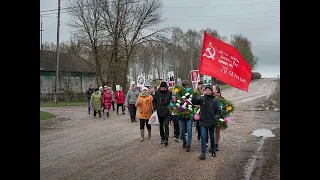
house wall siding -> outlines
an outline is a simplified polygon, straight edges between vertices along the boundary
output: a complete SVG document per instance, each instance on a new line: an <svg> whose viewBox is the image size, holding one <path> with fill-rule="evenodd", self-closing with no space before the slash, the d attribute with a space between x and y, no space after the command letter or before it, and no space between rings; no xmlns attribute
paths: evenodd
<svg viewBox="0 0 320 180"><path fill-rule="evenodd" d="M78 93L85 92L88 88L90 84L94 84L95 87L97 87L97 83L95 81L95 77L91 75L84 75L80 73L71 73L67 75L60 75L59 78L59 83L58 88L59 92L70 91L74 93ZM55 85L55 72L42 72L40 75L40 94L50 94L54 93Z"/></svg>

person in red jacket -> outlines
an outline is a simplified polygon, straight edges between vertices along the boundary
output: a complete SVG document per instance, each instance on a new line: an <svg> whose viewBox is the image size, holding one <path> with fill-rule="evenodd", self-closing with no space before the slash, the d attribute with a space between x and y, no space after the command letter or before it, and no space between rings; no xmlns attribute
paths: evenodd
<svg viewBox="0 0 320 180"><path fill-rule="evenodd" d="M103 93L103 102L104 106L107 111L107 116L108 118L110 114L109 114L112 104L112 93L110 87L106 87L105 85L105 91Z"/></svg>
<svg viewBox="0 0 320 180"><path fill-rule="evenodd" d="M122 113L124 116L125 112L125 106L124 108L125 96L123 90L122 92L122 87L120 87L120 89L116 92L115 96L117 107L117 115L118 113L120 105L122 109Z"/></svg>

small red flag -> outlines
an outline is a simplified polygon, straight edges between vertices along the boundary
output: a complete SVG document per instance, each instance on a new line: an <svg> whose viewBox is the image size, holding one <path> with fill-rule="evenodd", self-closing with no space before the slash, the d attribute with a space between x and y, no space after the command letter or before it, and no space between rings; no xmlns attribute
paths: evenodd
<svg viewBox="0 0 320 180"><path fill-rule="evenodd" d="M211 36L205 32L204 35L202 50L199 67L199 73L202 74L214 77L232 86L237 88L248 92L249 82L250 84L252 74L250 65L246 61L241 55L239 51L238 51L232 46L218 39Z"/></svg>

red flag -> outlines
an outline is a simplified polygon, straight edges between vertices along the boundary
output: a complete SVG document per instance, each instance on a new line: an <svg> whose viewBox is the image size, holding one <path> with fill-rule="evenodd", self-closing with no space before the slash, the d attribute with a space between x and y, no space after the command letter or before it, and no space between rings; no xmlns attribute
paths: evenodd
<svg viewBox="0 0 320 180"><path fill-rule="evenodd" d="M250 84L252 74L251 73L251 67L236 49L232 46L222 41L211 36L205 32L204 35L202 50L199 67L199 73L217 78L221 81L225 82L225 83L237 88L248 92L249 82Z"/></svg>

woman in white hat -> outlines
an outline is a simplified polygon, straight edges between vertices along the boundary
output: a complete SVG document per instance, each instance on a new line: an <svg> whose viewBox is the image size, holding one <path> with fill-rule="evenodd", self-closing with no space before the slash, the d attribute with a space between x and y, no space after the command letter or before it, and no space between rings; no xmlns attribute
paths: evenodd
<svg viewBox="0 0 320 180"><path fill-rule="evenodd" d="M138 117L140 120L140 129L141 137L140 142L144 141L144 127L146 126L148 130L148 139L151 139L151 125L149 124L148 123L151 116L153 112L153 97L149 94L148 89L149 88L143 87L141 92L136 101L135 106L137 107L138 111Z"/></svg>
<svg viewBox="0 0 320 180"><path fill-rule="evenodd" d="M112 102L112 95L110 87L104 86L105 90L103 93L103 100L104 108L103 112L104 114L104 110L107 109L107 116L108 118L110 114L109 113L111 108Z"/></svg>

